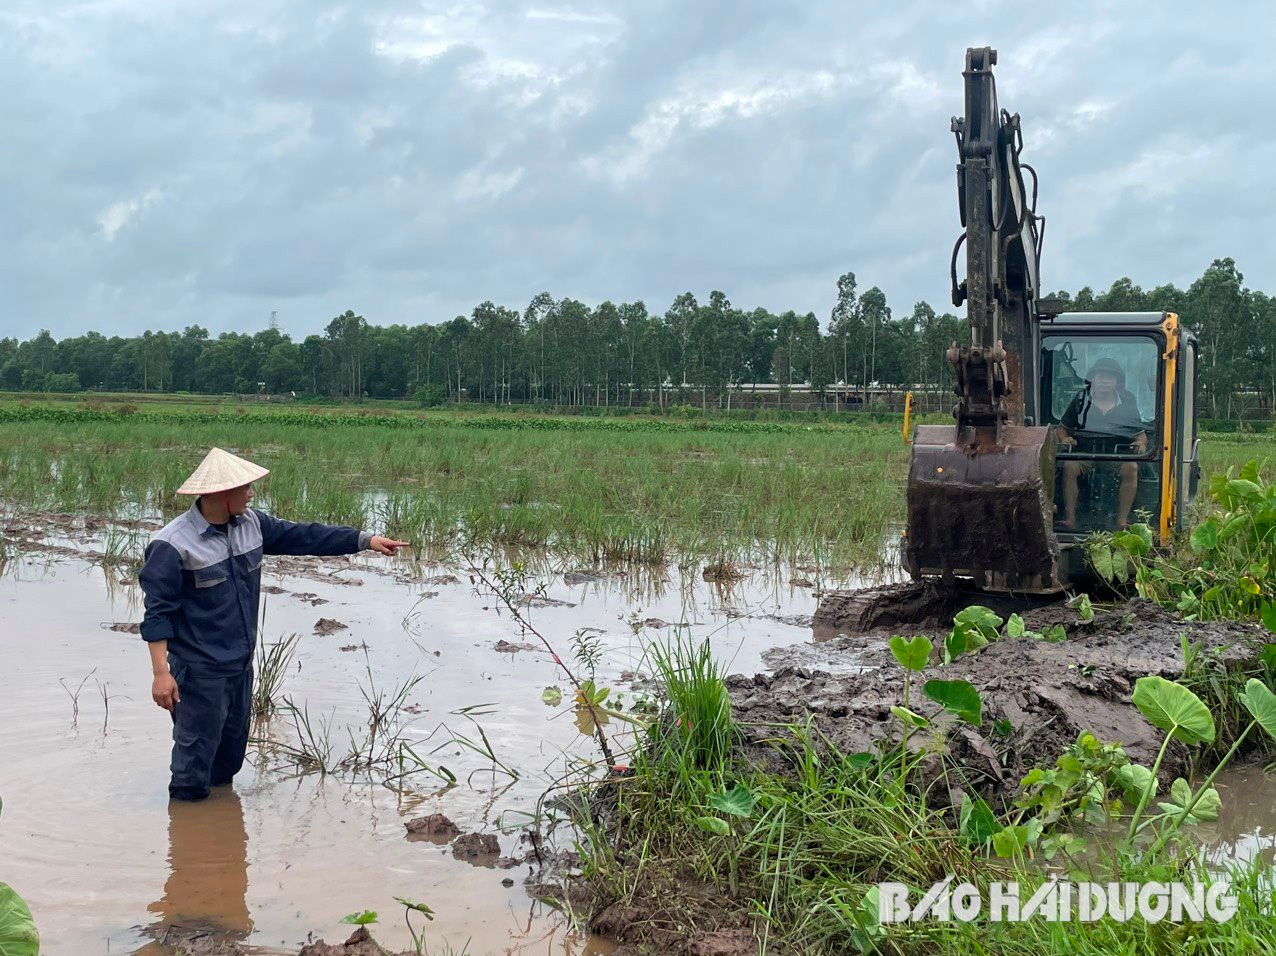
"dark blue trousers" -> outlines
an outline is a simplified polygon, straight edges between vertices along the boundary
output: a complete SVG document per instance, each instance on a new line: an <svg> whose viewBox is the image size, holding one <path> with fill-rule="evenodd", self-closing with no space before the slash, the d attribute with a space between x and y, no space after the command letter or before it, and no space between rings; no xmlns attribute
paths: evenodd
<svg viewBox="0 0 1276 956"><path fill-rule="evenodd" d="M178 684L180 699L172 711L174 728L169 793L174 799L199 800L208 797L211 787L229 783L242 766L249 736L253 675L251 659L240 669L229 675L199 673L183 662L170 657L170 670Z"/></svg>

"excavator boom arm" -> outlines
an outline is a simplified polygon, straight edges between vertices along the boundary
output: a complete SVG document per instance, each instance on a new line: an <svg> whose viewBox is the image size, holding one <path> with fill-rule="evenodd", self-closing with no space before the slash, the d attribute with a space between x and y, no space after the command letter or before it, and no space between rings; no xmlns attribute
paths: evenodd
<svg viewBox="0 0 1276 956"><path fill-rule="evenodd" d="M966 51L965 116L951 121L959 150L958 181L959 206L964 230L954 247L951 266L954 305L967 304L969 342L953 344L946 354L955 371L957 402L952 426L920 426L914 442L908 489L908 523L904 551L905 564L914 576L970 577L985 588L1042 591L1057 590L1059 549L1052 532L1054 437L1050 430L1035 425L1038 351L1037 298L1042 218L1036 215L1036 173L1018 160L1023 141L1018 117L999 108L993 74L997 51L984 47ZM964 245L967 277L958 283L957 259ZM1032 194L1025 189L1024 171L1033 175Z"/></svg>

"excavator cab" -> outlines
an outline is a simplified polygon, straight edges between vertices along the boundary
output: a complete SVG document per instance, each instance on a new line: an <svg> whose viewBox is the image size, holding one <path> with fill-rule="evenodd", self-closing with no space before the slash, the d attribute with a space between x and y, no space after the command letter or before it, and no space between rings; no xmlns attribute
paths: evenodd
<svg viewBox="0 0 1276 956"><path fill-rule="evenodd" d="M1200 474L1195 403L1197 341L1173 313L1068 313L1043 317L1041 325L1039 408L1041 423L1054 430L1056 450L1052 529L1061 549L1061 577L1066 581L1080 580L1086 573L1078 545L1090 532L1116 530L1138 521L1150 525L1163 545L1181 527L1186 510L1195 497Z"/></svg>

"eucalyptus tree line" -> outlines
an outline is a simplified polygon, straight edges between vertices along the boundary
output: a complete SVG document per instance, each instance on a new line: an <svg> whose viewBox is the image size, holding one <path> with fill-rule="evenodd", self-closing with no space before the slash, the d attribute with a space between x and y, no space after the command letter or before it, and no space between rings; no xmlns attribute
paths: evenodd
<svg viewBox="0 0 1276 956"><path fill-rule="evenodd" d="M663 312L652 312L644 301L588 303L540 291L521 310L487 300L465 315L441 321L375 325L351 309L330 319L320 332L297 340L275 329L212 335L200 325L127 337L90 332L56 341L46 329L27 340L0 339L0 388L13 391L73 391L82 388L218 394L268 392L351 398L416 398L427 404L461 400L492 403L528 402L585 405L685 402L728 407L742 391L767 383L781 393L800 385L818 394L876 385L947 386L952 380L943 351L964 333L964 320L922 302L896 314L880 287L860 288L854 272L838 277L830 314L739 308L722 291L712 290L704 302L690 291L677 295ZM1218 259L1184 291L1167 284L1146 291L1124 277L1104 292L1053 293L1077 310L1169 310L1178 312L1202 340L1202 403L1211 417L1233 417L1276 408L1276 299L1246 287L1233 259Z"/></svg>

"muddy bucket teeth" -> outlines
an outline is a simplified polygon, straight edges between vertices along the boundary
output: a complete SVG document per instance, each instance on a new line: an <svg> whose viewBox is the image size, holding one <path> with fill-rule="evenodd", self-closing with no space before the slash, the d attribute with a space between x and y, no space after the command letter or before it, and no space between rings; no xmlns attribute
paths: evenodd
<svg viewBox="0 0 1276 956"><path fill-rule="evenodd" d="M1047 592L1061 590L1058 544L1053 533L1054 467L1055 451L1053 431L1044 427L1003 426L1000 443L982 443L973 454L969 445L959 443L957 426L930 425L917 427L907 488L908 522L903 551L906 567L915 579L930 576L972 578L978 586L991 590Z"/></svg>

